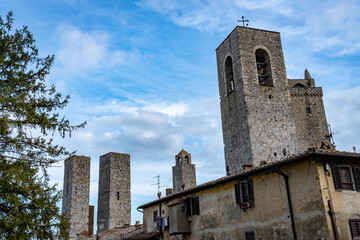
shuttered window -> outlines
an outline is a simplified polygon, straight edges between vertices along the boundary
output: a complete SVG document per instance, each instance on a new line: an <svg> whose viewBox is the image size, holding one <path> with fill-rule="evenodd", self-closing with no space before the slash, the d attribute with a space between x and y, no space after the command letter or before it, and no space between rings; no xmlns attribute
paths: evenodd
<svg viewBox="0 0 360 240"><path fill-rule="evenodd" d="M352 236L352 238L359 237L360 237L360 219L350 219L349 221L350 229Z"/></svg>
<svg viewBox="0 0 360 240"><path fill-rule="evenodd" d="M360 167L353 167L353 171L355 182L357 192L358 191L360 191Z"/></svg>
<svg viewBox="0 0 360 240"><path fill-rule="evenodd" d="M158 216L158 212L156 209L153 213L153 221L156 222L157 222Z"/></svg>
<svg viewBox="0 0 360 240"><path fill-rule="evenodd" d="M245 240L255 240L255 235L254 231L246 231L245 234Z"/></svg>
<svg viewBox="0 0 360 240"><path fill-rule="evenodd" d="M333 177L334 181L335 189L340 189L355 190L354 188L354 184L351 172L351 168L348 166L343 166L333 165L332 168ZM356 176L354 171L354 175L356 179Z"/></svg>
<svg viewBox="0 0 360 240"><path fill-rule="evenodd" d="M253 205L254 200L253 189L252 181L251 179L247 179L239 182L235 184L235 192L236 202L238 205L239 203L241 207L252 207Z"/></svg>
<svg viewBox="0 0 360 240"><path fill-rule="evenodd" d="M186 215L189 216L198 215L200 214L199 203L199 196L193 196L191 197L187 197L186 200Z"/></svg>

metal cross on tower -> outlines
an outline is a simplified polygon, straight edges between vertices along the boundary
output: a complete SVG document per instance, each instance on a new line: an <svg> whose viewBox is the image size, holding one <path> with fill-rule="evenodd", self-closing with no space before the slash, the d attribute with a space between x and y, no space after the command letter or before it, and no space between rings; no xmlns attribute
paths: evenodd
<svg viewBox="0 0 360 240"><path fill-rule="evenodd" d="M243 26L244 27L249 25L247 24L245 25L246 22L249 22L249 20L245 20L244 16L242 16L242 20L238 20L238 22L242 22Z"/></svg>

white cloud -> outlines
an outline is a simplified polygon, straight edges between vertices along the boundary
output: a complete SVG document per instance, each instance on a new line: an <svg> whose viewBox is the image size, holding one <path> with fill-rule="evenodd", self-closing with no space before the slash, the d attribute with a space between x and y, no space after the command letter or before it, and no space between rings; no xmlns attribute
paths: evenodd
<svg viewBox="0 0 360 240"><path fill-rule="evenodd" d="M334 135L335 143L339 150L352 151L352 147L355 146L360 151L360 140L359 136L360 130L360 86L351 89L345 90L335 90L325 95L324 99L326 108L327 118L328 122L330 122L333 131L338 134Z"/></svg>
<svg viewBox="0 0 360 240"><path fill-rule="evenodd" d="M106 32L101 31L85 32L75 26L69 25L62 25L58 30L60 48L56 55L57 64L63 71L72 72L88 71L92 72L98 69L110 68L119 65L129 64L135 62L138 58L139 53L135 50L131 51L112 49L111 36Z"/></svg>

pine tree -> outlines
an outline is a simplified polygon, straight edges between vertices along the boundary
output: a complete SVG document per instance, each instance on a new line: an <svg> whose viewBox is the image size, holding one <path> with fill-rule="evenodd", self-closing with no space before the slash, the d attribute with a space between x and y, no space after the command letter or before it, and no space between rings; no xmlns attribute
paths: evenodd
<svg viewBox="0 0 360 240"><path fill-rule="evenodd" d="M12 29L13 15L10 11L4 21L0 16L0 239L55 239L61 237L66 239L68 226L66 218L60 214L57 204L61 198L61 192L56 191L56 186L51 186L49 182L48 167L57 162L62 158L73 154L63 147L53 143L52 136L57 133L62 137L71 136L71 132L82 127L86 124L70 125L69 121L60 115L57 111L68 104L69 96L64 97L56 91L55 86L46 87L45 78L49 72L55 56L49 56L40 59L33 36L25 25L22 29Z"/></svg>

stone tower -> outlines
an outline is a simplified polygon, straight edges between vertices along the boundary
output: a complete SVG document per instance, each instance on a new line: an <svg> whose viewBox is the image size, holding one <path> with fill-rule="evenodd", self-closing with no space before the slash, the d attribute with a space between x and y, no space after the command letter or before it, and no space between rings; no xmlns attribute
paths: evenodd
<svg viewBox="0 0 360 240"><path fill-rule="evenodd" d="M294 119L291 104L291 99L285 67L280 37L280 33L244 27L236 27L216 50L221 111L225 158L227 174L231 174L242 170L242 166L246 164L258 165L261 161L277 159L298 151Z"/></svg>
<svg viewBox="0 0 360 240"><path fill-rule="evenodd" d="M295 123L298 144L298 148L302 151L315 147L332 148L330 137L328 129L323 101L322 97L323 95L321 87L316 87L314 79L309 74L308 70L305 70L304 79L289 79L289 87L290 89L292 106Z"/></svg>
<svg viewBox="0 0 360 240"><path fill-rule="evenodd" d="M173 193L176 193L196 186L196 181L195 164L191 164L191 154L183 150L181 150L175 157L175 166L172 167L173 181Z"/></svg>
<svg viewBox="0 0 360 240"><path fill-rule="evenodd" d="M98 232L125 226L126 225L130 225L131 221L131 206L130 183L130 156L131 155L111 152L100 157L99 182L98 205L97 222Z"/></svg>
<svg viewBox="0 0 360 240"><path fill-rule="evenodd" d="M65 160L64 180L63 189L63 193L62 212L66 214L70 219L70 228L69 235L70 239L76 239L76 235L80 233L84 232L88 233L89 229L89 200L90 178L90 157L80 156L73 156Z"/></svg>

